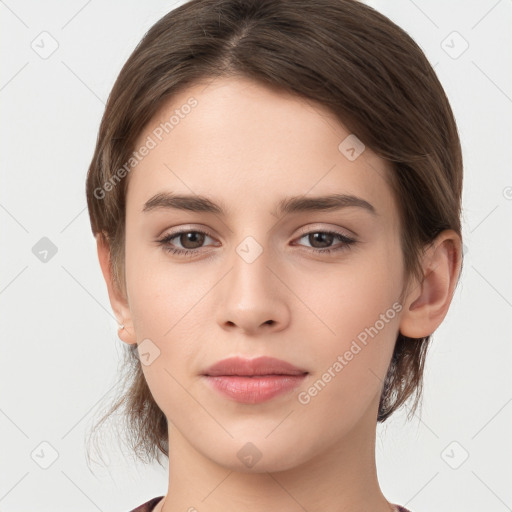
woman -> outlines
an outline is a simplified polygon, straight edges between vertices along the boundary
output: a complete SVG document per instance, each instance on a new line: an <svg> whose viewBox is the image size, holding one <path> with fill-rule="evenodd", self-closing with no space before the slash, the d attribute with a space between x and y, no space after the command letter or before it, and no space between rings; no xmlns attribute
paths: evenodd
<svg viewBox="0 0 512 512"><path fill-rule="evenodd" d="M132 444L139 457L169 456L169 491L134 509L139 512L210 511L407 511L387 500L380 489L375 466L375 428L412 397L414 411L420 396L424 362L430 336L446 316L462 266L460 214L462 182L462 158L455 120L444 91L421 49L405 32L375 10L354 0L192 0L171 11L151 28L125 64L109 97L87 179L89 215L110 300L120 325L119 336L126 345L129 388L111 410L124 406Z"/></svg>

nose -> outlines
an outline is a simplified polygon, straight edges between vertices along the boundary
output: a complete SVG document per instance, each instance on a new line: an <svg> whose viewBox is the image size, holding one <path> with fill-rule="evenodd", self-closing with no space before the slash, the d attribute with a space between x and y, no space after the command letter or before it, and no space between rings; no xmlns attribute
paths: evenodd
<svg viewBox="0 0 512 512"><path fill-rule="evenodd" d="M290 321L290 313L287 297L290 293L282 282L287 280L280 274L278 265L271 261L270 252L260 246L257 257L253 260L257 246L241 244L230 259L231 269L226 278L222 280L222 285L219 290L219 307L217 311L217 320L222 329L233 330L239 329L248 335L267 334L280 331L286 328Z"/></svg>

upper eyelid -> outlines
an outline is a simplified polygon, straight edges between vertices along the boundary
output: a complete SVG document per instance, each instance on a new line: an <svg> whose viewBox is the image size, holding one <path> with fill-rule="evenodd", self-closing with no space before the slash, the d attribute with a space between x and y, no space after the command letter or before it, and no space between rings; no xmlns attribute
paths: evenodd
<svg viewBox="0 0 512 512"><path fill-rule="evenodd" d="M348 238L355 238L355 235L350 232L346 228L342 229L343 228L329 227L314 227L310 227L300 228L300 232L299 236L303 236L307 234L319 232L330 232L335 233Z"/></svg>

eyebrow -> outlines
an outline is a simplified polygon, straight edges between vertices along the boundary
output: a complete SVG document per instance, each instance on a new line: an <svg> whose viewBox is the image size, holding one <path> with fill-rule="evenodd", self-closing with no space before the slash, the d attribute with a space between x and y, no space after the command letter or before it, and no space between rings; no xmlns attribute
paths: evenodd
<svg viewBox="0 0 512 512"><path fill-rule="evenodd" d="M379 215L372 204L361 198L353 195L341 194L331 194L328 195L312 197L300 196L295 196L282 199L278 204L276 210L270 213L278 217L288 214L309 211L324 211L337 210L348 207L355 207L362 208L375 216ZM175 194L168 192L161 192L150 198L144 205L142 211L146 213L156 210L165 209L174 209L198 212L204 212L217 214L222 216L226 214L224 208L204 196L198 195L191 195Z"/></svg>

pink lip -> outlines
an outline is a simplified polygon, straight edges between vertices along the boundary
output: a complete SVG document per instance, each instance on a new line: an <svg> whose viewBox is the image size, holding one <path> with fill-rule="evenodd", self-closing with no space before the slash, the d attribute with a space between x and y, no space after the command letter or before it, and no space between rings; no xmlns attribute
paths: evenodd
<svg viewBox="0 0 512 512"><path fill-rule="evenodd" d="M254 404L263 402L292 389L301 384L308 372L282 360L264 356L253 359L246 359L238 357L229 358L221 361L208 368L203 374L208 382L213 388L238 402Z"/></svg>

